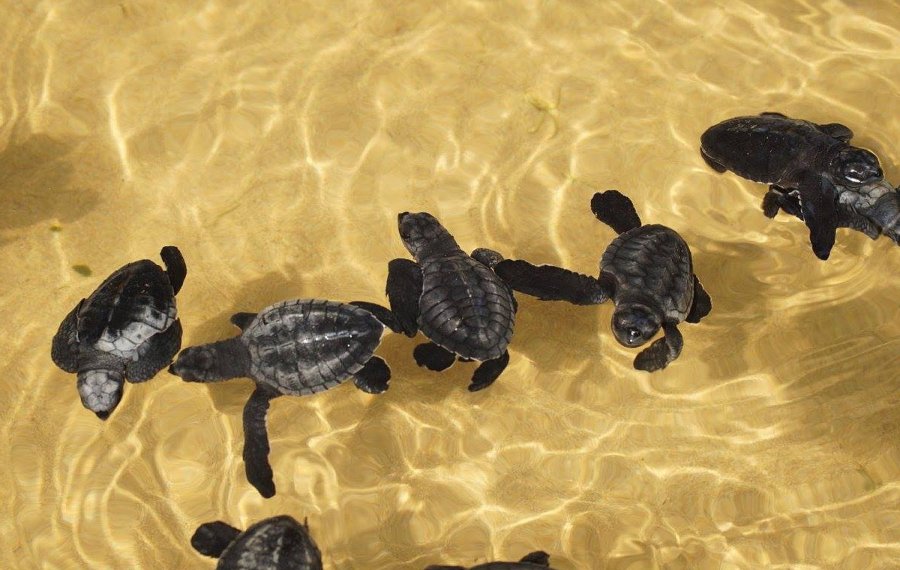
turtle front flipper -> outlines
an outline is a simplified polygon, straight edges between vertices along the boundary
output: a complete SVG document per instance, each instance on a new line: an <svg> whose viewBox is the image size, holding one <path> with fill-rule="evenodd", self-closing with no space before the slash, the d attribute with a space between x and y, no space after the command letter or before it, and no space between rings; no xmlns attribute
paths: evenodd
<svg viewBox="0 0 900 570"><path fill-rule="evenodd" d="M422 291L422 277L421 268L413 261L406 259L399 258L389 261L388 276L386 286L386 293L389 299L390 307L402 331L409 337L415 336L418 330L419 301Z"/></svg>
<svg viewBox="0 0 900 570"><path fill-rule="evenodd" d="M675 323L670 321L663 323L664 337L653 342L649 347L638 354L634 361L634 367L639 370L652 372L663 369L680 355L683 347L683 338Z"/></svg>
<svg viewBox="0 0 900 570"><path fill-rule="evenodd" d="M152 378L161 370L170 364L181 347L182 331L180 319L176 319L166 330L153 336L142 344L138 350L138 360L126 362L126 379L133 383L143 382Z"/></svg>
<svg viewBox="0 0 900 570"><path fill-rule="evenodd" d="M632 201L626 196L615 189L593 195L591 202L591 209L597 219L611 227L619 234L641 226L641 221L635 209Z"/></svg>
<svg viewBox="0 0 900 570"><path fill-rule="evenodd" d="M203 555L214 558L218 558L233 541L239 536L241 531L221 521L214 521L216 522L206 523L197 528L191 539L191 544L193 548Z"/></svg>
<svg viewBox="0 0 900 570"><path fill-rule="evenodd" d="M549 554L543 551L535 551L524 556L520 561L522 563L528 563L543 566L549 567L549 561L550 557Z"/></svg>
<svg viewBox="0 0 900 570"><path fill-rule="evenodd" d="M75 373L78 369L78 346L79 342L77 337L78 315L85 300L83 298L68 315L64 318L52 340L51 357L54 363L61 369L69 373Z"/></svg>
<svg viewBox="0 0 900 570"><path fill-rule="evenodd" d="M381 357L373 356L365 365L361 370L354 374L354 384L361 390L370 394L381 394L387 390L391 374L390 368Z"/></svg>
<svg viewBox="0 0 900 570"><path fill-rule="evenodd" d="M258 384L255 390L247 402L243 412L243 420L245 440L243 454L247 479L259 492L265 498L269 498L275 495L275 486L273 480L273 473L268 458L270 449L266 425L266 418L271 399L276 398L279 394Z"/></svg>
<svg viewBox="0 0 900 570"><path fill-rule="evenodd" d="M396 333L404 333L405 331L401 327L395 315L387 308L375 303L360 301L354 301L349 303L370 312L382 324Z"/></svg>
<svg viewBox="0 0 900 570"><path fill-rule="evenodd" d="M424 367L432 371L439 372L448 368L455 362L456 356L451 352L432 342L428 342L416 346L413 352L414 359L420 367Z"/></svg>
<svg viewBox="0 0 900 570"><path fill-rule="evenodd" d="M526 261L507 259L497 264L493 270L514 290L544 300L560 300L579 305L590 305L605 302L609 296L597 279L565 269L549 265L536 266Z"/></svg>
<svg viewBox="0 0 900 570"><path fill-rule="evenodd" d="M166 272L174 293L177 294L180 290L186 277L187 270L185 261L179 249L174 246L166 246L161 249L160 255L166 266Z"/></svg>
<svg viewBox="0 0 900 570"><path fill-rule="evenodd" d="M792 215L802 220L803 219L800 202L799 198L796 193L780 187L776 185L770 185L769 189L763 199L762 208L765 215L769 218L774 218L777 214L779 210L783 210L786 214Z"/></svg>
<svg viewBox="0 0 900 570"><path fill-rule="evenodd" d="M712 304L710 296L703 287L696 275L692 275L693 281L693 298L691 307L685 321L691 323L698 323L703 318L708 315L712 308Z"/></svg>
<svg viewBox="0 0 900 570"><path fill-rule="evenodd" d="M506 350L500 357L483 362L475 371L468 389L471 392L479 391L491 385L507 367L509 360L509 354Z"/></svg>
<svg viewBox="0 0 900 570"><path fill-rule="evenodd" d="M803 218L810 231L810 241L815 255L823 260L827 260L836 238L837 218L837 191L833 184L820 174L810 171L805 171L800 175L798 187Z"/></svg>

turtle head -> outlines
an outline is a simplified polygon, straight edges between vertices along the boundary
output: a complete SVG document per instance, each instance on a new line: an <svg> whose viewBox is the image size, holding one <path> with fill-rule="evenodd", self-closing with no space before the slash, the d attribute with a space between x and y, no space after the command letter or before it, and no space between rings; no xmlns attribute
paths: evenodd
<svg viewBox="0 0 900 570"><path fill-rule="evenodd" d="M85 407L93 412L102 420L106 420L119 403L122 397L124 384L124 371L114 370L95 369L79 371L77 378L77 388L82 402Z"/></svg>
<svg viewBox="0 0 900 570"><path fill-rule="evenodd" d="M848 146L841 149L831 160L829 169L837 184L853 187L857 187L879 181L883 178L883 172L876 155L869 150Z"/></svg>
<svg viewBox="0 0 900 570"><path fill-rule="evenodd" d="M637 303L624 303L617 306L612 317L612 330L617 341L624 346L631 348L641 346L655 335L660 328L662 323L659 313L644 305Z"/></svg>
<svg viewBox="0 0 900 570"><path fill-rule="evenodd" d="M238 337L214 343L190 347L181 351L176 360L168 369L170 373L188 382L211 382L233 378L246 375L249 369L249 353Z"/></svg>
<svg viewBox="0 0 900 570"><path fill-rule="evenodd" d="M440 223L435 217L425 212L414 213L404 212L398 215L398 224L400 236L406 248L414 257L419 255L427 249L442 243L449 243L456 248L456 243L452 236Z"/></svg>

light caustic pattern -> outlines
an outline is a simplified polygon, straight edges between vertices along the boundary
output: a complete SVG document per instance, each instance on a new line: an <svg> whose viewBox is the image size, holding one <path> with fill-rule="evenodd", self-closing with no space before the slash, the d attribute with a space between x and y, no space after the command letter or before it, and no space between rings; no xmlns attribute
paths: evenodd
<svg viewBox="0 0 900 570"><path fill-rule="evenodd" d="M814 259L802 223L783 215L770 222L759 212L764 186L709 170L696 148L703 129L727 117L769 111L851 126L859 143L879 154L889 180L900 184L900 97L900 14L894 2L487 2L93 2L51 0L7 5L0 28L0 243L3 262L2 410L0 568L202 568L214 565L189 549L189 537L200 523L220 519L241 527L276 513L306 518L330 568L419 568L438 561L468 564L546 550L557 568L895 568L900 566L900 441L898 251L894 244L842 229L829 262ZM701 325L684 325L685 351L667 370L651 375L630 368L635 351L617 346L609 330L610 306L576 307L521 297L509 368L491 388L475 395L464 390L475 364L459 364L439 376L414 366L411 339L389 336L378 350L394 369L391 390L375 398L348 385L308 398L278 398L272 405L269 430L278 496L263 501L243 477L241 410L252 388L246 379L208 386L184 383L165 372L147 383L128 386L122 404L105 424L80 406L73 377L50 363L50 340L61 318L115 268L176 243L185 255L190 273L178 298L187 346L235 335L227 316L285 299L310 296L382 302L388 259L406 255L395 228L398 211L429 211L442 220L466 250L489 246L511 256L592 273L612 233L589 213L590 196L614 187L632 197L643 219L676 228L693 248L696 271L715 302L713 312Z"/></svg>

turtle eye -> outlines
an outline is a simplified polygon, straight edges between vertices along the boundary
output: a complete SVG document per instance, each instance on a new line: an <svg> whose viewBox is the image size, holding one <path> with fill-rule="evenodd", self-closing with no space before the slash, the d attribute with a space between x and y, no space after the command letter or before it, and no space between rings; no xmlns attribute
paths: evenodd
<svg viewBox="0 0 900 570"><path fill-rule="evenodd" d="M642 335L640 330L635 328L629 328L627 331L627 338L629 343L635 342L640 339Z"/></svg>

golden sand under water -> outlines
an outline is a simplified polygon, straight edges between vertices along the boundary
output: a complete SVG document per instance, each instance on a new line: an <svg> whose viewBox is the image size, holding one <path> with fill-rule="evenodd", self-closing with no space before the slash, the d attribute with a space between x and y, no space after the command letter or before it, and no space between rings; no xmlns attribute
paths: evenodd
<svg viewBox="0 0 900 570"><path fill-rule="evenodd" d="M897 245L842 229L830 261L814 258L802 223L783 215L771 222L759 212L764 186L708 169L698 154L698 137L708 126L731 116L775 110L818 122L844 122L881 158L888 179L900 184L900 13L895 2L486 2L119 2L6 0L0 11L0 224L2 332L0 568L213 568L188 545L197 525L217 518L241 527L276 513L306 518L330 568L419 568L438 561L469 564L547 550L558 568L900 568L900 318ZM120 407L105 424L80 406L73 377L52 366L49 342L63 316L115 268L176 243L187 258L189 276L178 298L187 346L234 335L227 316L295 297L382 301L388 259L406 255L396 231L397 212L426 210L440 218L467 251L483 245L512 256L593 273L612 231L595 220L588 207L592 192L615 187L632 197L642 218L678 229L692 247L697 273L713 297L714 311L701 325L683 325L685 352L669 369L651 375L631 369L636 352L617 346L608 329L612 306L576 307L522 297L509 368L491 388L473 395L464 390L475 365L460 364L440 375L418 369L410 356L416 340L390 336L378 351L394 368L390 391L370 397L348 384L314 397L277 399L268 418L278 496L264 501L244 478L241 410L253 386L248 379L213 385L187 384L165 372L143 385L128 385Z"/></svg>

